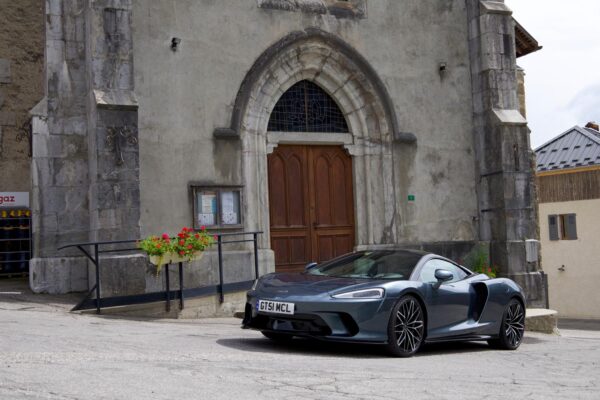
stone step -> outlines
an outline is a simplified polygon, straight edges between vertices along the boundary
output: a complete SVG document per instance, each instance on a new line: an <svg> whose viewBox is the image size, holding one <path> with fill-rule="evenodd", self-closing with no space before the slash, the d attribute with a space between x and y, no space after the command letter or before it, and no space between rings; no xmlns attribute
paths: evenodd
<svg viewBox="0 0 600 400"><path fill-rule="evenodd" d="M526 311L526 316L525 327L526 331L531 331L552 334L558 334L557 321L558 312L554 310L537 308L528 308Z"/></svg>

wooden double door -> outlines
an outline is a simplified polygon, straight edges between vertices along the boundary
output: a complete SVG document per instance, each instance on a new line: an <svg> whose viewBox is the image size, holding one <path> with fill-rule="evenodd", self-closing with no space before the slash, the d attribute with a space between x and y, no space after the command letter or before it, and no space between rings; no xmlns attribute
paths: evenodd
<svg viewBox="0 0 600 400"><path fill-rule="evenodd" d="M307 263L312 261L321 262L352 251L354 244L354 205L352 181L352 159L342 147L327 146L280 145L268 157L269 192L271 246L275 254L276 272L302 271Z"/></svg>

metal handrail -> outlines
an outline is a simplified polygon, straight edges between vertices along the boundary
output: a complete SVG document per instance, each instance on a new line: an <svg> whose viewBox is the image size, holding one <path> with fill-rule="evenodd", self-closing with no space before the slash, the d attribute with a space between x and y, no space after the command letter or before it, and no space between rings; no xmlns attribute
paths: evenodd
<svg viewBox="0 0 600 400"><path fill-rule="evenodd" d="M129 240L105 241L73 243L62 246L57 249L59 251L70 248L76 248L80 251L94 264L95 268L96 283L89 291L86 295L72 310L77 310L81 309L83 304L90 300L93 293L95 292L95 305L97 315L101 313L102 301L100 290L101 286L100 277L100 254L123 252L140 252L139 248L109 249L101 250L100 246L136 243L141 239ZM224 303L224 291L223 262L222 245L227 244L253 242L254 258L254 267L255 279L259 278L258 247L258 235L264 233L261 231L252 231L248 232L237 232L215 233L217 237L219 277L219 283L216 287L220 302ZM170 264L166 264L165 269L167 311L170 311L170 300L171 298L169 276L168 269ZM183 295L184 297L183 283L182 262L179 262L179 291L180 309L183 309ZM242 236L246 236L252 234L252 239L227 240L223 241L223 237ZM88 246L91 246L90 251L84 249ZM153 294L147 294L149 297L154 298ZM134 301L130 304L137 304ZM111 298L106 298L103 300L108 300ZM197 289L189 289L194 291Z"/></svg>

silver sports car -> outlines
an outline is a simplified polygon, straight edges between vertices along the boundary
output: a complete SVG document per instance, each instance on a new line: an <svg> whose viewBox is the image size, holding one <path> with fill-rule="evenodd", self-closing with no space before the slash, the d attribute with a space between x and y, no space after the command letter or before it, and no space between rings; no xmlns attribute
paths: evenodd
<svg viewBox="0 0 600 400"><path fill-rule="evenodd" d="M494 347L513 350L519 347L524 335L525 303L522 289L512 280L502 278L490 279L487 275L474 273L444 257L425 252L409 250L378 250L351 253L321 264L309 264L304 273L274 273L262 276L248 293L242 328L259 330L267 337L274 340L287 340L297 336L337 341L378 343L385 344L391 354L398 356L413 356L423 343L446 341L466 341L485 340Z"/></svg>

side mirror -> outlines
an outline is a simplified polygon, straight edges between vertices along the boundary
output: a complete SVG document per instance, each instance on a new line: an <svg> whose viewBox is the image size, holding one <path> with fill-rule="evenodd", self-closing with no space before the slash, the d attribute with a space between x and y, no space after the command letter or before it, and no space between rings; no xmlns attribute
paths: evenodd
<svg viewBox="0 0 600 400"><path fill-rule="evenodd" d="M305 271L307 271L317 266L319 264L316 262L312 262L308 263L305 267Z"/></svg>
<svg viewBox="0 0 600 400"><path fill-rule="evenodd" d="M442 269L436 269L435 271L435 275L434 275L437 280L437 282L433 284L434 288L439 288L442 283L448 281L452 280L454 276L453 275L450 271Z"/></svg>

